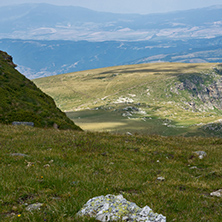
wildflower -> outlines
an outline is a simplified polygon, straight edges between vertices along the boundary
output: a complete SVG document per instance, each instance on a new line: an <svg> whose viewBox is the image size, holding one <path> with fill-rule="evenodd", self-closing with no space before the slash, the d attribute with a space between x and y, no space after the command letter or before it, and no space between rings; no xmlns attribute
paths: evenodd
<svg viewBox="0 0 222 222"><path fill-rule="evenodd" d="M43 176L41 176L41 179L43 179Z"/></svg>
<svg viewBox="0 0 222 222"><path fill-rule="evenodd" d="M16 215L19 217L21 217L21 214Z"/></svg>

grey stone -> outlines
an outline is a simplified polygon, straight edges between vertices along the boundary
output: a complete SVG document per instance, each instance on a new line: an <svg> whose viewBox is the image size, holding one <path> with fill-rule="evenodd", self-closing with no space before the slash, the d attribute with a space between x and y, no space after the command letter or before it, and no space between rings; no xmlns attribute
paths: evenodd
<svg viewBox="0 0 222 222"><path fill-rule="evenodd" d="M198 155L199 159L202 159L207 155L205 151L195 151L194 153Z"/></svg>
<svg viewBox="0 0 222 222"><path fill-rule="evenodd" d="M34 123L32 122L23 122L16 121L12 122L12 125L25 125L34 127Z"/></svg>
<svg viewBox="0 0 222 222"><path fill-rule="evenodd" d="M28 156L28 155L20 153L13 153L9 155L14 156L19 156L24 157Z"/></svg>
<svg viewBox="0 0 222 222"><path fill-rule="evenodd" d="M220 189L211 193L209 194L212 196L222 197L222 189Z"/></svg>
<svg viewBox="0 0 222 222"><path fill-rule="evenodd" d="M161 177L157 177L157 180L162 181L166 180L164 179L166 178L159 176Z"/></svg>
<svg viewBox="0 0 222 222"><path fill-rule="evenodd" d="M40 210L40 209L43 204L44 203L36 203L29 205L25 208L27 211Z"/></svg>
<svg viewBox="0 0 222 222"><path fill-rule="evenodd" d="M109 194L108 195L95 197L89 200L77 214L77 216L87 216L94 217L95 219L103 222L112 221L124 220L134 222L140 221L147 222L166 222L166 217L161 214L154 213L147 205L143 208L138 207L135 203L127 201L128 200L124 199L122 195L117 195L117 196Z"/></svg>
<svg viewBox="0 0 222 222"><path fill-rule="evenodd" d="M53 128L58 129L59 128L57 124L55 122L53 125Z"/></svg>
<svg viewBox="0 0 222 222"><path fill-rule="evenodd" d="M191 169L197 169L197 166L193 166L191 167L189 168Z"/></svg>

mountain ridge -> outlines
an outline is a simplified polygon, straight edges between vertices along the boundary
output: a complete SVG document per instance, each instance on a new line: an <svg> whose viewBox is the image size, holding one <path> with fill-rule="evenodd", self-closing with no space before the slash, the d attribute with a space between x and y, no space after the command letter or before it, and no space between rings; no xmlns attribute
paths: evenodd
<svg viewBox="0 0 222 222"><path fill-rule="evenodd" d="M13 55L14 59L18 65L17 69L31 79L47 76L70 72L121 65L134 64L148 62L221 62L222 54L220 49L222 45L221 41L222 31L222 8L218 6L175 12L143 15L137 14L121 14L98 12L80 7L56 6L48 4L24 4L13 7L0 8L0 48L4 51L6 51Z"/></svg>
<svg viewBox="0 0 222 222"><path fill-rule="evenodd" d="M170 41L169 40L157 41L124 42L118 41L95 42L81 41L61 41L57 40L49 41L4 39L0 40L0 47L14 56L14 60L18 65L17 69L26 76L31 79L71 72L120 65L159 62L221 62L222 52L220 49L222 46L222 37L217 37L212 39L201 39Z"/></svg>
<svg viewBox="0 0 222 222"><path fill-rule="evenodd" d="M220 31L221 25L214 22L221 21L221 7L208 7L183 11L178 11L166 13L157 13L144 15L138 14L125 14L102 12L95 11L81 7L71 6L58 6L47 4L25 4L21 5L6 7L0 7L0 25L1 31L0 38L42 39L55 40L81 40L96 41L119 40L131 41L146 40L150 39L154 34L161 38L168 38L175 39L184 38L189 39L195 37L203 38L209 36L209 30L211 30L212 36L222 35Z"/></svg>

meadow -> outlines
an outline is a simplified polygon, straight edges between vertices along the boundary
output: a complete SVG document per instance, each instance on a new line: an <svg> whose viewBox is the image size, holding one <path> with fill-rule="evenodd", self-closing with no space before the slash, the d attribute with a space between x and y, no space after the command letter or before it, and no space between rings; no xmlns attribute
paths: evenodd
<svg viewBox="0 0 222 222"><path fill-rule="evenodd" d="M221 77L212 73L213 68L219 64L209 63L192 64L180 63L154 63L152 64L145 64L111 67L77 72L37 79L34 80L35 84L42 90L53 98L59 108L63 111L78 125L84 130L99 132L127 133L126 132L148 135L156 134L166 136L178 135L217 136L221 134L221 130L217 131L206 130L203 126L220 121L222 113L220 109L214 108L210 101L201 101L198 95L194 95L194 92L190 90L180 90L179 86L188 79L193 85L198 77L207 88ZM200 87L198 82L195 87ZM191 106L195 103L195 107Z"/></svg>
<svg viewBox="0 0 222 222"><path fill-rule="evenodd" d="M88 218L76 218L76 214L86 202L92 197L109 194L121 194L128 200L134 202L141 207L148 205L155 212L165 215L168 221L177 221L181 222L194 221L222 221L221 208L222 198L211 196L210 193L221 188L222 168L221 164L222 154L222 139L218 138L188 137L167 137L155 135L146 136L140 135L124 135L112 133L85 132L70 130L43 129L25 126L0 125L0 163L1 167L0 176L0 221L95 221ZM40 210L27 211L26 207L34 203L42 203ZM197 151L205 151L207 155L200 159L194 152ZM160 176L166 179L162 181L157 180Z"/></svg>

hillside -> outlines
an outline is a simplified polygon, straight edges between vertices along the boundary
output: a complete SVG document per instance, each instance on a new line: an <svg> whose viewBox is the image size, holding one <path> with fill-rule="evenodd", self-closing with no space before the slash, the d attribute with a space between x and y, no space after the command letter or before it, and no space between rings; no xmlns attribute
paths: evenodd
<svg viewBox="0 0 222 222"><path fill-rule="evenodd" d="M10 124L14 121L34 122L35 126L40 127L52 127L56 124L59 129L81 129L73 123L63 112L57 108L52 98L47 95L37 88L35 84L29 80L15 69L16 65L12 62L12 57L6 53L0 50L0 116L0 123Z"/></svg>
<svg viewBox="0 0 222 222"><path fill-rule="evenodd" d="M126 133L127 132L149 134L157 134L166 136L171 135L184 135L221 136L221 117L222 109L221 104L222 102L221 65L212 63L191 64L181 63L155 63L153 64L145 64L104 68L48 77L34 80L35 83L45 92L53 97L59 108L66 112L69 117L86 130L107 131Z"/></svg>
<svg viewBox="0 0 222 222"><path fill-rule="evenodd" d="M68 221L77 222L97 221L89 218L82 219L76 218L76 214L89 199L97 196L111 194L117 195L122 194L126 199L135 203L141 207L147 205L155 212L165 214L167 221L192 222L206 221L217 222L222 221L221 208L222 203L221 190L216 197L211 194L221 189L221 181L222 173L221 166L222 152L222 138L197 138L150 136L142 136L114 135L106 133L91 133L75 131L60 131L53 129L44 129L28 127L15 127L0 124L0 179L0 222L39 221L64 222ZM40 210L29 210L33 204L40 204ZM207 154L199 158L195 151L201 151Z"/></svg>

